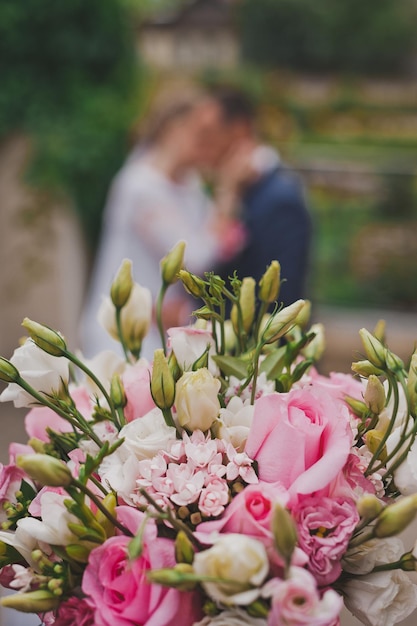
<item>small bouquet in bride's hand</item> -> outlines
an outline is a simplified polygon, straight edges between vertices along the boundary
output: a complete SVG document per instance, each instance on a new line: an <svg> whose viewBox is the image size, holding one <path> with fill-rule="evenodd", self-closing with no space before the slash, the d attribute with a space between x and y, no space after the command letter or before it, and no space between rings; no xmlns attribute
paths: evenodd
<svg viewBox="0 0 417 626"><path fill-rule="evenodd" d="M60 333L27 319L22 323L30 335L9 360L0 359L0 379L7 384L0 398L30 409L26 417L27 444L11 443L9 464L1 467L0 583L16 592L3 598L2 605L38 614L44 624L60 626L227 626L337 626L343 604L365 625L395 625L417 608L417 588L408 574L416 568L417 548L403 545L397 535L411 523L417 511L417 353L406 366L385 344L381 324L373 334L362 329L363 359L353 364L354 376L336 372L325 378L313 367L325 347L322 325L309 326L309 302L300 300L285 308L279 306L280 266L273 261L258 284L251 278L230 277L228 284L211 272L200 278L183 269L183 245L179 245L162 260L162 288L156 309L161 333L161 349L156 350L152 364L140 357L142 341L150 323L140 298L141 288L132 281L130 261L122 263L100 317L123 346L124 358L105 351L89 362L70 350ZM191 326L163 331L160 313L165 292L178 279L199 302ZM230 303L230 320L224 317Z"/></svg>

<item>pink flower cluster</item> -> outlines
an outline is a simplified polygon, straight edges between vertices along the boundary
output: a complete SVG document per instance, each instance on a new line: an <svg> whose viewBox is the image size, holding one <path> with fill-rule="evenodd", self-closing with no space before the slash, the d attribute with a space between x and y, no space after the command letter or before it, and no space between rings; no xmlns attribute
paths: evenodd
<svg viewBox="0 0 417 626"><path fill-rule="evenodd" d="M132 500L138 505L145 505L149 503L139 490L144 489L158 505L165 507L189 507L191 512L199 512L202 516L211 518L220 516L231 499L231 485L236 481L246 484L258 483L258 478L252 465L252 461L245 452L238 453L233 446L220 439L212 439L201 431L196 430L190 436L184 432L182 440L173 440L166 451L162 450L151 459L142 460L138 464L140 475L136 480L137 488L136 493L132 495Z"/></svg>

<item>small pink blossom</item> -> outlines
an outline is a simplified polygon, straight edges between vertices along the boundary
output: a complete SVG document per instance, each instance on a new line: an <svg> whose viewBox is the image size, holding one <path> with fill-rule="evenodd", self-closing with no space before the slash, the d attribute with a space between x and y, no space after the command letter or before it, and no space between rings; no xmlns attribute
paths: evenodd
<svg viewBox="0 0 417 626"><path fill-rule="evenodd" d="M258 478L252 466L252 459L244 452L237 452L231 444L228 444L226 448L227 455L230 461L227 466L227 471L226 475L228 480L235 480L240 476L246 483L255 484L258 482Z"/></svg>
<svg viewBox="0 0 417 626"><path fill-rule="evenodd" d="M229 489L226 482L218 478L214 478L201 491L198 504L199 509L202 514L212 518L222 514L229 499Z"/></svg>
<svg viewBox="0 0 417 626"><path fill-rule="evenodd" d="M196 467L201 468L205 467L218 458L217 444L216 440L212 440L209 435L207 438L202 431L195 431L191 437L184 433L185 453L188 459L192 461Z"/></svg>
<svg viewBox="0 0 417 626"><path fill-rule="evenodd" d="M179 506L186 506L194 502L198 499L204 484L204 474L201 470L194 473L192 466L184 464L178 465L170 464L167 473L167 477L173 481L175 492L171 497L172 501Z"/></svg>
<svg viewBox="0 0 417 626"><path fill-rule="evenodd" d="M341 560L347 549L348 543L359 520L359 515L353 500L335 499L324 497L316 498L312 496L302 499L293 513L297 524L299 545L309 557L308 568L314 575L320 586L328 585L334 582L339 576L342 570L341 565Z"/></svg>

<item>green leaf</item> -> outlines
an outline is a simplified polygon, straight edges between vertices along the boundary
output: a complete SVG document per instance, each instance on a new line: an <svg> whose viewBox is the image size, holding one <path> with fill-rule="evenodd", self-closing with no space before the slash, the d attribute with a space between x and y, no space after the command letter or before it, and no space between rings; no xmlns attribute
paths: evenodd
<svg viewBox="0 0 417 626"><path fill-rule="evenodd" d="M212 358L226 376L235 376L240 380L244 379L248 376L249 368L250 364L243 360L242 358L238 357L219 355L217 355Z"/></svg>
<svg viewBox="0 0 417 626"><path fill-rule="evenodd" d="M274 380L278 378L282 371L284 365L285 355L286 348L283 346L272 352L265 358L260 367L260 373L264 372L269 380Z"/></svg>

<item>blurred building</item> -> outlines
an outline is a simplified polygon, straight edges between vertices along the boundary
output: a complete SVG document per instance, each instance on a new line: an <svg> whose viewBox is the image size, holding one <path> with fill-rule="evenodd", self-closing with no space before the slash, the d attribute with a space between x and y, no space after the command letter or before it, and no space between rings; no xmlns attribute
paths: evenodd
<svg viewBox="0 0 417 626"><path fill-rule="evenodd" d="M185 4L175 10L166 11L140 25L139 48L142 59L151 66L167 70L190 70L202 67L231 68L237 65L240 54L240 45L234 21L234 0L189 0Z"/></svg>

